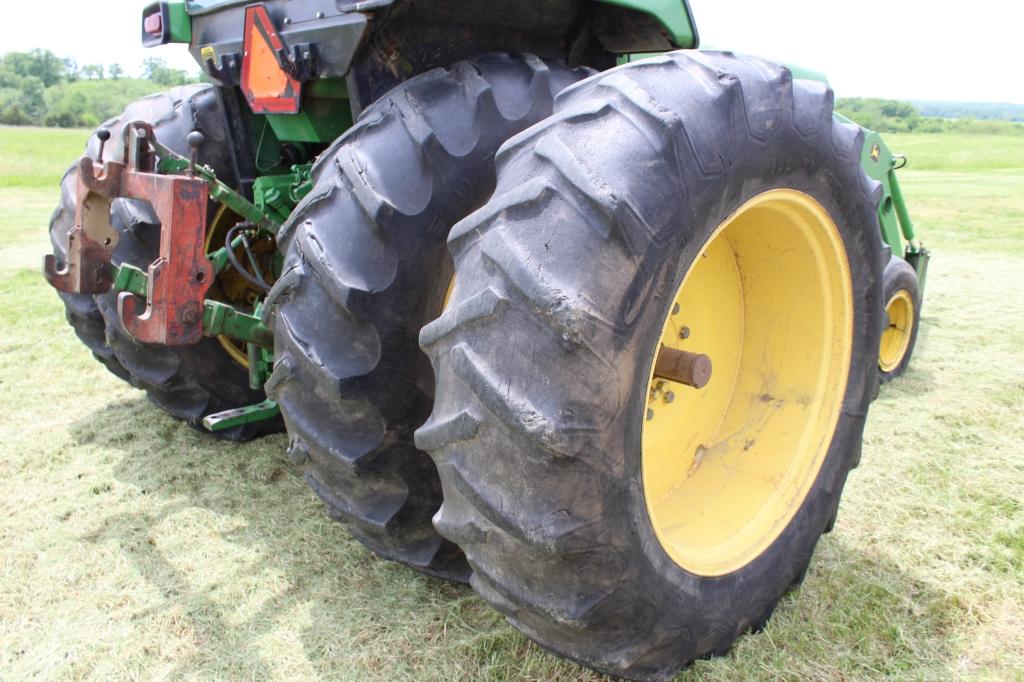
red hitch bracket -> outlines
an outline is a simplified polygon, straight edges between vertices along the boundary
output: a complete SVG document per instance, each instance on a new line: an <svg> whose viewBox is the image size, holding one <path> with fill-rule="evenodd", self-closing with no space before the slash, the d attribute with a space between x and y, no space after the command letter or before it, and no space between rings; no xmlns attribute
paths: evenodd
<svg viewBox="0 0 1024 682"><path fill-rule="evenodd" d="M95 163L86 157L81 160L78 171L78 200L75 225L70 232L66 264L63 270L56 271L54 257L48 256L44 262L44 273L52 286L68 293L104 293L113 286L111 259L117 244L117 234L110 224L110 203L117 198L139 199L149 203L161 225L159 256L148 268L145 309L140 312L138 299L133 293L123 292L118 296L118 314L127 331L140 342L175 346L195 344L202 338L203 304L214 277L214 268L206 257L204 248L209 191L206 181L192 174L184 176L157 173L155 152L149 140L153 138L152 126L137 121L126 128L125 163L113 161Z"/></svg>
<svg viewBox="0 0 1024 682"><path fill-rule="evenodd" d="M74 294L97 294L107 292L112 285L111 258L119 240L119 235L110 223L111 196L116 196L121 185L124 164L111 162L95 167L91 159L82 158L77 169L76 210L75 222L68 234L68 242L64 266L58 271L55 256L51 254L44 257L44 275L51 286L63 292Z"/></svg>

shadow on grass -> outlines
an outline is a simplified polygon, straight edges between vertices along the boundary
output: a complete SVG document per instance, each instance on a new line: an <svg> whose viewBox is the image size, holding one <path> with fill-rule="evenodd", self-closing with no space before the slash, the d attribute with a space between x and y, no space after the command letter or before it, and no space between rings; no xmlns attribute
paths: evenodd
<svg viewBox="0 0 1024 682"><path fill-rule="evenodd" d="M114 544L162 597L157 605L131 615L141 628L158 622L171 611L186 619L199 645L190 655L174 661L174 676L203 672L263 679L279 673L266 639L295 644L289 655L298 658L297 669L327 678L388 679L555 679L596 680L605 678L550 656L528 642L464 586L424 577L405 567L373 556L324 515L321 505L284 457L285 437L276 436L243 445L220 442L171 420L141 398L112 403L70 426L73 439L122 456L114 468L116 479L130 487L125 499L82 540ZM699 662L681 674L680 679L733 678L739 675L832 677L862 674L902 675L955 669L956 653L949 649L949 635L961 610L952 597L935 591L870 551L845 542L841 526L821 543L804 587L783 599L764 635L741 638L728 657ZM240 620L238 602L265 583L266 596ZM221 577L213 581L201 579L206 572Z"/></svg>
<svg viewBox="0 0 1024 682"><path fill-rule="evenodd" d="M246 444L223 443L166 417L143 398L109 404L70 426L75 441L122 455L114 470L116 479L135 490L125 509L108 515L84 541L118 543L125 556L165 599L158 609L178 609L190 619L199 639L211 650L250 651L253 658L245 673L264 678L271 673L261 662L255 642L280 625L281 615L300 607L310 614L312 623L305 623L308 662L325 674L335 666L329 653L354 645L348 638L359 620L387 621L387 609L396 598L408 608L434 607L462 600L478 601L467 587L422 576L407 568L372 555L325 516L320 503L284 457L285 437L275 436ZM228 528L217 533L217 541L232 546L221 554L243 553L260 557L256 562L242 561L229 575L234 583L259 583L275 572L287 585L238 624L234 609L215 593L222 585L195 587L194 572L202 572L202 566L190 566L188 571L161 547L168 544L182 547L197 539L182 536L154 540L154 528L173 534L182 516L203 510L231 521L211 524ZM199 661L177 661L177 670L185 672ZM148 618L151 613L137 613L132 618ZM496 619L489 616L484 619L489 627ZM211 561L231 560L213 555Z"/></svg>

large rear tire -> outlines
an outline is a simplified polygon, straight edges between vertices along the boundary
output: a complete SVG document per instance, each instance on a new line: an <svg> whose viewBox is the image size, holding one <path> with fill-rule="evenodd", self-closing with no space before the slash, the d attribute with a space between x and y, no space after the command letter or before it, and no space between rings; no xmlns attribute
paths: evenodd
<svg viewBox="0 0 1024 682"><path fill-rule="evenodd" d="M331 514L369 549L434 576L466 581L469 572L460 550L436 534L430 522L442 499L434 463L413 444L413 431L429 416L433 395L433 371L416 343L421 326L439 314L453 272L445 241L450 226L485 202L494 187L493 155L504 140L550 114L556 93L586 73L532 57L488 55L416 76L393 90L362 113L357 124L323 154L313 170L315 187L299 206L277 238L285 259L282 275L267 300L267 320L275 332L275 368L266 389L280 405L291 440L289 452Z"/></svg>
<svg viewBox="0 0 1024 682"><path fill-rule="evenodd" d="M194 346L174 348L137 342L121 324L117 311L117 291L94 296L59 294L65 305L67 321L97 359L114 374L146 392L149 400L171 415L202 431L201 421L206 415L259 402L265 399L264 392L250 389L247 370L233 359L217 339L204 338ZM185 138L191 130L200 130L207 138L200 150L200 161L213 168L224 182L231 184L235 175L224 134L226 127L223 112L212 86L196 85L176 88L132 102L121 115L104 123L112 138L104 147L104 160L123 161L122 128L136 119L152 124L158 141L186 157L190 151ZM114 264L129 263L145 270L159 253L160 226L148 204L139 200L116 199L111 206L111 223L121 236L113 258ZM50 238L58 262L66 255L67 237L74 224L77 179L74 165L63 178L60 204L51 219ZM218 432L217 436L231 440L247 440L282 428L281 420L270 420ZM95 135L89 139L87 154L94 159L100 148Z"/></svg>
<svg viewBox="0 0 1024 682"><path fill-rule="evenodd" d="M833 119L833 92L823 83L793 79L789 70L761 60L720 53L674 53L601 73L561 93L554 116L506 143L498 155L498 186L489 204L453 228L449 242L456 266L456 285L444 314L424 329L420 338L436 369L437 395L430 420L417 432L416 443L435 458L445 497L434 523L441 534L466 551L474 589L530 638L563 656L612 675L664 680L694 658L726 652L739 634L764 624L787 589L800 582L819 537L831 524L847 474L859 459L864 420L878 378L874 366L880 331L882 252L875 209L881 193L860 169L861 130ZM711 356L711 380L701 390L652 375L662 346Z"/></svg>

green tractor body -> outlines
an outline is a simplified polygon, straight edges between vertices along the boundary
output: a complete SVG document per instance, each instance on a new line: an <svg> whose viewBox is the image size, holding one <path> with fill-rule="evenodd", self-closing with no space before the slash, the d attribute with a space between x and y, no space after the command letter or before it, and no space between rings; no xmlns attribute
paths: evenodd
<svg viewBox="0 0 1024 682"><path fill-rule="evenodd" d="M595 0L596 10L577 0L558 3L536 1L511 3L502 12L471 10L478 3L452 1L430 4L410 19L418 34L407 44L418 59L414 64L404 57L401 43L393 45L390 59L408 75L495 47L491 40L496 32L510 42L507 47L524 49L523 32L536 32L541 35L532 46L539 51L564 56L566 42L584 21L602 48L622 62L674 49L697 49L700 38L687 0ZM300 111L289 115L265 114L263 124L269 126L278 142L325 143L333 141L352 124L352 113L360 111L379 90L354 77L356 55L372 32L375 16L390 12L396 0L349 2L262 2L286 45L312 45L317 65ZM206 0L194 2L178 1L155 3L144 10L143 19L155 14L161 16L159 35L143 33L144 44L186 43L207 77L226 88L240 84L245 7L255 4L244 0ZM879 135L870 132L865 139L864 166L869 176L882 183L886 198L879 208L884 241L894 253L903 254L916 270L923 286L929 256L919 248L895 172L907 159L894 155ZM422 54L431 47L422 40L424 13L442 42L444 34L460 33L460 45L446 44L429 56ZM821 73L790 65L794 77L825 80ZM358 96L349 102L349 88ZM480 43L464 37L478 35ZM401 15L394 22L402 25Z"/></svg>
<svg viewBox="0 0 1024 682"><path fill-rule="evenodd" d="M85 157L69 171L44 271L68 307L68 319L99 360L176 417L225 437L243 440L288 427L290 456L336 519L368 548L434 576L468 581L527 635L553 651L610 674L661 680L695 657L723 652L742 631L763 625L781 594L800 581L818 536L832 528L843 481L858 458L863 417L878 385L903 373L913 349L929 255L918 240L896 175L907 159L892 153L880 136L833 112L831 88L819 73L727 53L698 51L697 27L686 0L520 0L498 4L459 0L171 0L142 10L143 44L185 43L209 82L141 100L95 133Z"/></svg>

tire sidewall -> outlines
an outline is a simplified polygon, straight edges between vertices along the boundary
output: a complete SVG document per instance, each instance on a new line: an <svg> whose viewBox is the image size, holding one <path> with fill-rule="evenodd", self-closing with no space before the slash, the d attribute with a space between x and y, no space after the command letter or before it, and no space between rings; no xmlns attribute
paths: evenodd
<svg viewBox="0 0 1024 682"><path fill-rule="evenodd" d="M628 502L635 529L641 584L657 585L658 598L675 606L660 610L664 614L685 613L685 621L692 627L695 617L706 617L709 630L752 613L751 603L763 602L767 609L800 575L835 508L847 474L858 458L865 414L873 389L873 372L866 371L877 354L880 332L877 312L880 304L880 242L873 201L864 202L868 183L855 160L843 165L793 136L778 136L764 149L740 149L734 158L736 164L726 184L706 183L700 191L690 193L690 214L698 217L689 225L678 225L679 240L658 265L654 292L639 316L631 352L633 357L632 391L625 412L624 447ZM716 577L699 576L682 569L665 552L655 534L644 497L641 472L642 429L654 348L660 337L673 297L689 267L718 226L749 199L774 189L793 189L809 195L824 207L836 224L847 254L851 274L854 337L847 384L831 445L811 488L791 522L761 555L733 573ZM803 169L769 178L768 163ZM694 614L695 605L706 614Z"/></svg>

